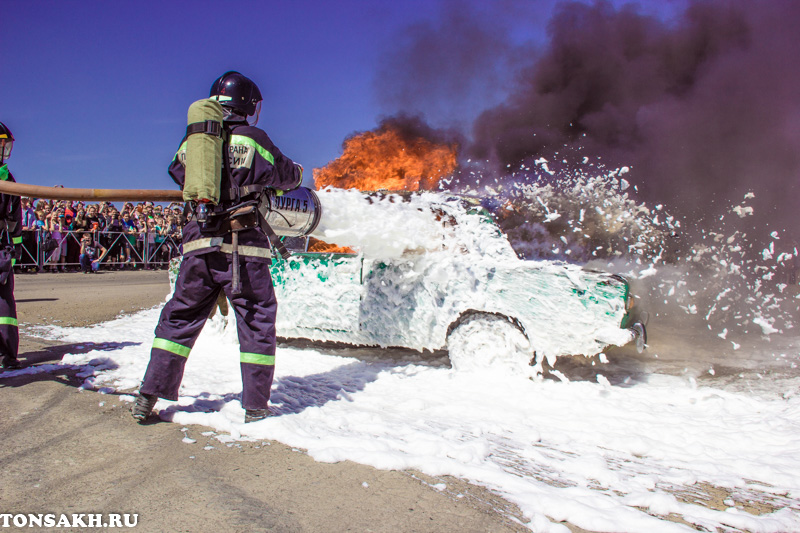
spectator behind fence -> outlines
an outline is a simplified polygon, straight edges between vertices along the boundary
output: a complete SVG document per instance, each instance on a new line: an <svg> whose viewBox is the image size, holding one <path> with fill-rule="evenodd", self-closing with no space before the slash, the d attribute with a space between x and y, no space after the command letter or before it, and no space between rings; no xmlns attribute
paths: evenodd
<svg viewBox="0 0 800 533"><path fill-rule="evenodd" d="M125 256L125 248L124 243L128 242L123 234L124 228L119 213L113 207L107 219L106 227L104 231L107 235L107 239L108 255L111 261L122 264Z"/></svg>
<svg viewBox="0 0 800 533"><path fill-rule="evenodd" d="M22 214L22 246L21 257L17 264L20 269L25 268L30 268L30 262L36 262L35 255L37 248L37 238L35 224L37 219L36 212L33 207L35 203L35 199L27 198L21 198Z"/></svg>
<svg viewBox="0 0 800 533"><path fill-rule="evenodd" d="M45 211L41 210L36 212L36 219L34 222L33 228L39 232L43 232L46 228L46 215Z"/></svg>
<svg viewBox="0 0 800 533"><path fill-rule="evenodd" d="M22 221L23 229L33 229L32 226L36 219L36 214L34 209L32 206L32 202L30 198L22 198L21 201L22 217Z"/></svg>
<svg viewBox="0 0 800 533"><path fill-rule="evenodd" d="M98 207L93 204L86 207L86 219L88 223L90 230L95 232L103 230L105 226L105 219L98 215Z"/></svg>
<svg viewBox="0 0 800 533"><path fill-rule="evenodd" d="M64 220L66 227L70 226L74 218L77 211L74 205L75 202L72 200L70 200L64 203Z"/></svg>
<svg viewBox="0 0 800 533"><path fill-rule="evenodd" d="M46 264L49 264L51 272L66 272L66 249L67 227L64 222L64 207L57 206L47 218L47 230L56 244L56 248L52 251L46 260Z"/></svg>
<svg viewBox="0 0 800 533"><path fill-rule="evenodd" d="M125 254L126 256L125 263L128 264L132 262L132 253L135 249L136 241L136 235L138 232L135 221L131 218L131 214L127 211L123 211L122 218L122 226L125 233ZM134 265L135 267L135 260Z"/></svg>
<svg viewBox="0 0 800 533"><path fill-rule="evenodd" d="M146 255L148 250L152 251L157 249L156 239L157 235L157 229L153 218L148 217L144 219L144 223L142 227L140 236L144 246L143 250ZM145 269L149 268L146 264Z"/></svg>
<svg viewBox="0 0 800 533"><path fill-rule="evenodd" d="M83 234L89 232L93 233L91 243L95 250L95 260L104 255L100 264L117 266L121 269L126 265L151 267L155 263L165 263L181 254L180 245L182 237L183 205L175 202L166 207L149 202L132 203L126 202L119 208L109 202L91 204L78 201L58 201L29 198L21 198L23 221L23 262L17 265L22 268L45 269L53 272L64 271L73 265L80 264L83 271ZM55 242L59 247L43 252L45 245L52 247Z"/></svg>
<svg viewBox="0 0 800 533"><path fill-rule="evenodd" d="M89 223L86 218L86 212L84 209L80 208L77 212L75 217L71 225L70 230L77 232L83 232L89 230Z"/></svg>
<svg viewBox="0 0 800 533"><path fill-rule="evenodd" d="M95 273L98 271L100 263L106 254L107 250L101 245L95 241L93 233L84 233L81 239L80 259L81 269L84 274Z"/></svg>

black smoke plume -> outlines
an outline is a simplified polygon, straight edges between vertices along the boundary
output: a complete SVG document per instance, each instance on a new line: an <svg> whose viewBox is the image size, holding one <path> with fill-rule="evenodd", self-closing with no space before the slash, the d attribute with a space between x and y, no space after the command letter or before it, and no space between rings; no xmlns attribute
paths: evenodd
<svg viewBox="0 0 800 533"><path fill-rule="evenodd" d="M642 200L666 204L674 211L696 218L737 217L729 212L750 191L757 195L753 203L760 227L799 228L798 201L800 183L800 2L793 0L692 0L678 19L669 22L643 13L634 3L618 8L607 2L565 2L558 5L548 25L548 44L538 52L499 39L497 32L485 32L479 20L469 20L469 11L460 11L457 20L443 19L440 31L412 31L405 46L394 52L393 68L406 63L410 71L394 73L392 88L403 87L417 99L442 99L442 87L450 87L456 101L457 85L441 81L453 68L420 68L430 63L439 46L452 50L454 36L469 50L477 50L474 63L467 63L472 53L459 53L453 64L473 82L482 73L492 77L494 71L485 65L493 56L495 65L514 64L518 73L505 101L482 112L471 126L472 143L462 156L487 160L497 176L523 162L542 157L551 161L551 168L566 159L600 161L609 167L628 165L633 171L629 175ZM388 87L392 80L384 76L380 85Z"/></svg>
<svg viewBox="0 0 800 533"><path fill-rule="evenodd" d="M411 142L419 138L425 139L438 144L462 146L465 142L464 136L456 129L452 128L435 128L428 124L421 115L400 114L380 118L379 125L375 131L382 132L388 130L393 130L400 134L402 138Z"/></svg>

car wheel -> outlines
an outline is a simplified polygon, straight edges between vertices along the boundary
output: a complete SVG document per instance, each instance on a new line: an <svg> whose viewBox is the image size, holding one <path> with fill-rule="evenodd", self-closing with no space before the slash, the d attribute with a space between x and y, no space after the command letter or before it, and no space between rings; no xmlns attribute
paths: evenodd
<svg viewBox="0 0 800 533"><path fill-rule="evenodd" d="M458 321L448 334L447 345L452 368L459 371L495 368L521 372L531 365L534 354L530 342L520 327L507 317L488 313L473 313Z"/></svg>
<svg viewBox="0 0 800 533"><path fill-rule="evenodd" d="M639 354L643 353L647 345L647 334L645 324L642 322L637 322L632 325L630 329L632 333L636 349Z"/></svg>

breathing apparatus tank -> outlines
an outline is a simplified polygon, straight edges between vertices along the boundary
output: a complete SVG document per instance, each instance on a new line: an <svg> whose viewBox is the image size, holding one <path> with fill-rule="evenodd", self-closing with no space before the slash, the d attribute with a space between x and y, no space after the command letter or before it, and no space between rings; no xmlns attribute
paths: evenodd
<svg viewBox="0 0 800 533"><path fill-rule="evenodd" d="M205 99L194 102L189 108L188 113L185 177L183 192L183 200L196 202L201 208L198 212L203 211L203 204L217 205L220 200L221 180L223 165L223 109L218 101L211 99Z"/></svg>

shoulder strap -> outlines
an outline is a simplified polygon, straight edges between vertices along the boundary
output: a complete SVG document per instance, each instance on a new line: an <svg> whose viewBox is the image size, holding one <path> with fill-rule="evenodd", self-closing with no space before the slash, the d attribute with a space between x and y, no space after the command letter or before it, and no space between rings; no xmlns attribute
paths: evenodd
<svg viewBox="0 0 800 533"><path fill-rule="evenodd" d="M222 134L223 142L223 152L222 156L223 162L223 175L228 177L228 182L231 183L232 173L230 163L230 140L232 131L228 125L223 123L223 130ZM222 193L223 191L220 191L220 202L223 202Z"/></svg>

